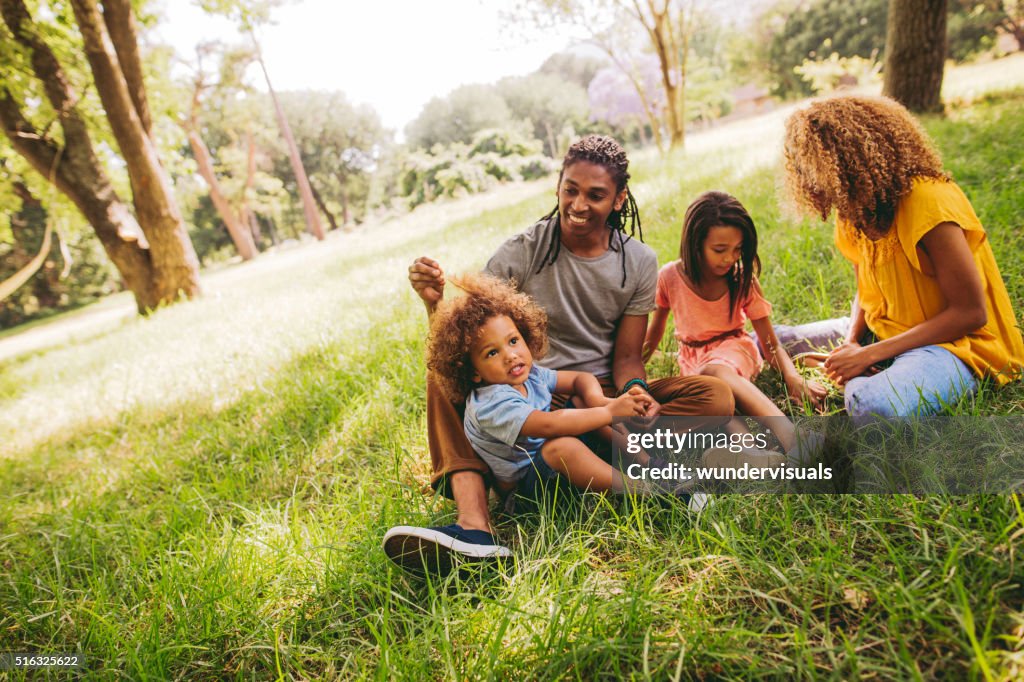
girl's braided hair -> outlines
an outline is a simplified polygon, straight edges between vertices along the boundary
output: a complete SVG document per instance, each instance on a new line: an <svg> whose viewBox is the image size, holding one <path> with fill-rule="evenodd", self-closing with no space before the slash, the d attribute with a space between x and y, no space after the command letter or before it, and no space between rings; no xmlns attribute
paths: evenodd
<svg viewBox="0 0 1024 682"><path fill-rule="evenodd" d="M427 342L427 364L443 393L453 402L462 403L476 385L473 378L476 373L470 357L472 347L485 323L491 318L504 315L512 320L535 360L542 358L547 353L547 314L528 295L518 292L507 282L485 274L467 274L453 279L450 283L463 290L465 295L443 300L431 318L430 331Z"/></svg>
<svg viewBox="0 0 1024 682"><path fill-rule="evenodd" d="M642 228L638 207L634 197L628 187L629 174L628 169L629 162L625 151L620 144L611 137L599 135L588 135L571 145L563 160L558 184L560 188L565 169L577 162L584 161L603 167L610 175L616 186L616 193L626 190L626 201L621 209L612 211L607 220L609 230L609 248L620 251L622 270L622 288L626 284L625 243L631 236L637 236L643 242ZM561 243L561 226L559 221L555 227L548 248L537 272L539 273L545 266L554 264L559 255ZM541 219L546 220L559 216L559 206L556 202L555 208ZM629 220L629 237L625 233L625 222Z"/></svg>

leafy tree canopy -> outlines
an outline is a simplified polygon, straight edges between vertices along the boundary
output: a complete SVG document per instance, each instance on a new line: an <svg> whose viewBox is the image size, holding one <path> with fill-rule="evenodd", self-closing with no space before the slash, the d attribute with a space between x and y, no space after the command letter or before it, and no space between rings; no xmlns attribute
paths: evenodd
<svg viewBox="0 0 1024 682"><path fill-rule="evenodd" d="M886 29L889 0L779 0L760 15L752 29L753 39L748 49L758 56L752 61L767 69L774 94L785 97L812 95L810 84L794 72L794 68L806 61L828 59L833 53L841 57L861 57L882 61L885 49ZM948 25L949 55L956 59L966 59L990 44L999 23L1002 2L998 0L952 0Z"/></svg>
<svg viewBox="0 0 1024 682"><path fill-rule="evenodd" d="M463 85L444 97L435 97L426 104L418 117L407 125L405 132L408 144L415 149L429 149L437 145L445 146L454 143L469 143L475 133L485 129L505 127L512 123L512 117L508 105L494 85Z"/></svg>
<svg viewBox="0 0 1024 682"><path fill-rule="evenodd" d="M572 136L587 123L589 109L586 91L575 82L567 81L560 75L539 71L525 77L507 78L498 83L497 89L507 104L511 115L515 120L526 122L534 138L543 142L545 153L552 158L561 153L563 145L560 138L568 128Z"/></svg>

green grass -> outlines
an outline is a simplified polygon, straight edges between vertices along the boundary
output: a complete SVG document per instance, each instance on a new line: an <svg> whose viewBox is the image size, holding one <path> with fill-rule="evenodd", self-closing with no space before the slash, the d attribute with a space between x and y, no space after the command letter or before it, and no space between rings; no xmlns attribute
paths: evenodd
<svg viewBox="0 0 1024 682"><path fill-rule="evenodd" d="M83 651L95 678L536 678L1014 679L1024 675L1024 576L1019 562L1024 515L1018 496L728 496L698 519L678 508L585 496L540 513L501 521L501 536L516 553L508 566L423 582L390 566L378 543L390 525L449 522L453 508L420 492L429 474L422 400L424 314L404 278L411 258L427 252L453 272L477 268L497 244L551 207L548 186L523 199L449 220L452 206L429 207L401 221L260 259L207 280L206 298L3 362L0 380L0 650ZM675 256L683 210L698 192L714 187L733 191L751 210L762 234L763 282L780 322L801 322L843 312L852 293L852 271L833 250L829 226L784 218L777 206L774 167L748 168L741 149L637 163L634 190L643 209L645 236L663 262ZM1016 310L1024 310L1021 250L1024 92L990 98L927 123L953 173L975 205L990 235ZM1018 414L1024 395L1018 384L955 408L966 414Z"/></svg>

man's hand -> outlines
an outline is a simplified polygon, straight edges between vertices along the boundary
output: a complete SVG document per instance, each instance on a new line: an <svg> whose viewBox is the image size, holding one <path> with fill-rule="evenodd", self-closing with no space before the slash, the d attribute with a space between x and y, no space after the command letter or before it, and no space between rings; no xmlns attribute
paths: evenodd
<svg viewBox="0 0 1024 682"><path fill-rule="evenodd" d="M419 257L409 268L409 280L412 287L431 312L443 297L445 282L444 272L436 261L427 257Z"/></svg>

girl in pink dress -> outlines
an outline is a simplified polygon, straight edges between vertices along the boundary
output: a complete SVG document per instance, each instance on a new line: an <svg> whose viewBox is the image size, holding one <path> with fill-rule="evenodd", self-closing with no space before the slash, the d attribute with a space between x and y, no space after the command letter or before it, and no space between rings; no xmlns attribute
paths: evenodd
<svg viewBox="0 0 1024 682"><path fill-rule="evenodd" d="M738 413L754 417L785 417L784 413L751 382L762 369L762 355L754 341L744 330L745 320L750 320L769 364L782 372L790 399L815 407L821 406L827 390L821 384L803 379L778 341L769 318L772 306L764 297L757 279L760 269L755 226L749 214L737 199L724 192L712 191L700 195L687 209L684 220L679 259L660 268L657 282L656 309L644 343L644 360L649 359L663 337L669 313L674 316L676 338L679 346L678 359L681 374L714 376L726 382L732 390ZM796 433L791 423L786 419L769 421L783 448L789 453L796 445Z"/></svg>

